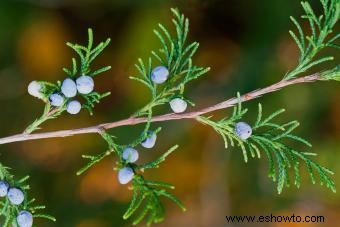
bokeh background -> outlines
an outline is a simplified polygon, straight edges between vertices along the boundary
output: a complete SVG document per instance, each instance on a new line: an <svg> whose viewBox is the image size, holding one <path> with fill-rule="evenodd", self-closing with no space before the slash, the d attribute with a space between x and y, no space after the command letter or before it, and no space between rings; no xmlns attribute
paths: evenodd
<svg viewBox="0 0 340 227"><path fill-rule="evenodd" d="M211 72L203 78L192 83L187 94L201 107L216 103L234 95L268 85L281 79L285 72L295 66L298 55L297 49L287 31L293 27L288 16L301 14L301 8L298 0L227 0L152 1L110 0L0 0L0 137L20 132L42 111L43 105L40 101L29 96L26 91L27 84L32 80L58 81L66 77L60 68L70 65L74 53L65 45L66 41L86 43L87 27L93 27L96 42L111 36L112 44L96 61L95 66L112 65L112 70L96 78L96 90L101 91L111 91L112 95L96 106L95 115L91 117L85 110L75 117L65 114L56 120L45 123L43 131L81 127L122 119L143 105L149 98L148 91L127 77L136 73L133 66L137 58L149 56L151 50L160 46L152 31L158 22L170 24L170 7L178 7L191 19L190 39L199 41L201 45L195 60L199 64L213 67ZM247 226L251 224L227 224L225 215L325 215L326 224L269 223L265 226L340 226L340 196L319 185L312 185L304 172L301 190L292 187L284 190L283 195L277 195L274 184L267 176L267 163L265 159L251 160L248 164L244 163L240 152L236 149L225 150L221 138L209 128L190 121L156 124L163 127L156 148L149 152L141 149L142 161L151 160L175 142L181 146L159 169L147 173L148 177L169 182L176 185L175 193L186 204L187 212L183 213L174 205L166 201L167 213L166 221L157 226L195 226L199 227L216 226ZM55 223L37 220L37 226L66 226L87 227L132 226L129 222L123 221L121 217L132 193L117 182L113 158L108 158L80 177L76 177L75 172L85 163L81 158L81 154L95 154L104 150L106 145L97 135L82 135L72 137L15 143L0 146L1 162L13 168L16 176L30 175L31 193L38 201L47 205L47 210L59 220ZM340 93L339 84L330 82L294 86L261 98L266 113L284 107L288 110L279 120L284 121L296 119L303 123L297 132L314 142L312 151L318 153L317 160L337 173L340 173ZM111 131L122 141L127 141L140 132L138 127L124 127ZM250 110L248 115L249 121L255 120L257 100L245 104ZM157 109L158 114L169 112L169 107ZM336 173L334 177L336 185L340 185L340 175ZM227 115L229 111L221 111L218 115ZM320 10L316 0L311 2ZM328 53L335 55L335 50Z"/></svg>

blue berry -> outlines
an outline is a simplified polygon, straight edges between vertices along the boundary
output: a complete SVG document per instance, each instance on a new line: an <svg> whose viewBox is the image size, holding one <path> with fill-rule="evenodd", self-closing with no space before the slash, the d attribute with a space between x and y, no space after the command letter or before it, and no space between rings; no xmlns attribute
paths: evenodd
<svg viewBox="0 0 340 227"><path fill-rule="evenodd" d="M133 163L137 161L139 157L138 151L130 147L126 147L128 148L125 148L122 155L123 159L130 163Z"/></svg>
<svg viewBox="0 0 340 227"><path fill-rule="evenodd" d="M72 79L68 78L64 80L61 86L61 89L62 93L66 96L64 97L70 98L75 97L77 93L77 88L76 84Z"/></svg>
<svg viewBox="0 0 340 227"><path fill-rule="evenodd" d="M31 213L25 210L21 210L23 211L20 211L17 217L17 222L19 226L20 227L31 227L33 224L33 217Z"/></svg>
<svg viewBox="0 0 340 227"><path fill-rule="evenodd" d="M66 109L68 113L72 114L76 114L80 112L81 108L81 105L79 101L75 100L71 101L70 101L67 105Z"/></svg>
<svg viewBox="0 0 340 227"><path fill-rule="evenodd" d="M29 84L27 89L29 94L35 97L42 99L43 97L42 93L40 92L42 88L42 86L39 82L35 81L31 81L30 84Z"/></svg>
<svg viewBox="0 0 340 227"><path fill-rule="evenodd" d="M142 146L146 148L153 148L156 142L157 136L154 132L149 131L148 133L148 137L143 141L141 143Z"/></svg>
<svg viewBox="0 0 340 227"><path fill-rule="evenodd" d="M7 195L9 187L9 185L7 181L1 180L0 183L0 197L5 197Z"/></svg>
<svg viewBox="0 0 340 227"><path fill-rule="evenodd" d="M163 66L157 66L159 67L155 67L152 71L151 76L152 81L157 84L161 84L163 83L167 80L169 76L169 72L167 68Z"/></svg>
<svg viewBox="0 0 340 227"><path fill-rule="evenodd" d="M10 188L8 191L8 192L7 196L9 200L12 204L17 205L21 204L24 200L24 195L23 191L17 188Z"/></svg>
<svg viewBox="0 0 340 227"><path fill-rule="evenodd" d="M180 98L175 98L170 101L170 106L173 111L173 112L177 113L181 113L185 111L187 107L187 102L184 100Z"/></svg>
<svg viewBox="0 0 340 227"><path fill-rule="evenodd" d="M94 88L94 83L93 79L89 76L83 75L84 76L80 76L76 81L77 89L79 93L84 94L88 94L92 92Z"/></svg>
<svg viewBox="0 0 340 227"><path fill-rule="evenodd" d="M52 106L54 106L59 107L63 105L64 101L64 97L61 95L57 93L53 93L55 94L51 94L49 97L49 100Z"/></svg>
<svg viewBox="0 0 340 227"><path fill-rule="evenodd" d="M118 173L118 179L121 184L125 184L129 183L132 179L134 175L134 174L133 170L129 167L125 167L121 169L120 169Z"/></svg>
<svg viewBox="0 0 340 227"><path fill-rule="evenodd" d="M245 140L249 138L252 134L252 130L251 126L244 122L238 122L235 126L235 132L237 136L243 140Z"/></svg>

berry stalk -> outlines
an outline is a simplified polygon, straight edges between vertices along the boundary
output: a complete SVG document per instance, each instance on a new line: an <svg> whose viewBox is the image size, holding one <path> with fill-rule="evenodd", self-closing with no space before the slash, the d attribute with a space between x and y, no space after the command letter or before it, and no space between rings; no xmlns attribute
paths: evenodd
<svg viewBox="0 0 340 227"><path fill-rule="evenodd" d="M50 104L47 103L44 110L43 114L31 124L26 128L22 134L25 135L31 134L33 131L38 130L40 125L44 123L46 121L54 118L61 114L61 113L66 109L62 107L58 108L52 108Z"/></svg>

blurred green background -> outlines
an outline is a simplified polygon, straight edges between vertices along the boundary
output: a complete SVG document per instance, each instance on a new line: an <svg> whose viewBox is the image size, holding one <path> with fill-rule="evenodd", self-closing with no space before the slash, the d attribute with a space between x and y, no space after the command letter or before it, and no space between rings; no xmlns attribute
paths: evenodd
<svg viewBox="0 0 340 227"><path fill-rule="evenodd" d="M116 1L102 0L0 0L0 7L0 126L0 137L20 132L36 117L42 112L43 104L27 94L26 87L31 80L57 81L66 77L60 68L70 65L73 52L65 45L66 41L86 43L87 27L93 27L97 43L110 36L112 42L107 50L95 62L95 66L112 65L112 70L96 78L96 91L111 91L112 95L97 105L93 118L85 111L76 116L65 115L44 125L44 131L82 127L122 119L143 105L149 98L148 91L127 77L136 73L133 66L137 58L149 56L150 50L160 46L152 31L158 22L170 24L170 7L177 7L190 18L191 28L190 39L199 41L201 45L196 58L198 64L212 67L211 72L201 80L193 82L187 94L201 107L216 103L234 95L268 85L281 79L285 72L295 66L298 55L297 49L287 31L293 27L289 20L289 15L301 15L300 1L292 0L233 0L143 1L121 0ZM187 212L183 213L174 205L166 201L167 213L166 221L158 226L198 226L247 226L251 224L228 224L225 215L324 215L327 223L269 223L265 226L340 226L340 196L318 185L312 185L304 172L301 190L292 187L284 190L283 195L277 195L274 184L267 176L267 164L265 158L244 164L241 153L236 149L225 150L221 138L209 128L190 121L175 122L156 124L164 126L154 150L145 152L141 150L142 160L151 160L175 142L181 146L159 169L145 174L151 178L165 181L176 185L175 193L186 204ZM130 226L129 222L123 221L121 217L132 193L117 182L113 159L108 158L80 177L76 177L75 172L85 163L81 158L81 154L96 154L105 149L105 143L96 135L81 135L72 137L15 143L0 146L1 162L13 168L16 176L30 175L31 193L38 201L47 205L47 211L57 217L57 223L37 220L38 226L70 226L83 227ZM313 142L312 151L320 154L315 158L321 163L338 173L340 156L340 95L339 84L330 82L294 86L261 98L266 113L284 107L288 111L279 119L283 121L296 119L303 123L297 131ZM140 127L124 127L111 131L123 142L140 133ZM255 120L257 100L245 104L250 110L248 115L249 121ZM168 107L156 110L158 114L170 111ZM335 184L340 185L340 174L335 174ZM229 111L221 111L218 115L227 115ZM311 1L320 10L318 1Z"/></svg>

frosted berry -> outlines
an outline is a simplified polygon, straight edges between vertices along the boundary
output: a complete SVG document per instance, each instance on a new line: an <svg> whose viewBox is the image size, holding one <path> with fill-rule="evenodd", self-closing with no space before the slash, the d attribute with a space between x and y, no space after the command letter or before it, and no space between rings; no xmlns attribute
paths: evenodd
<svg viewBox="0 0 340 227"><path fill-rule="evenodd" d="M8 192L7 196L9 200L12 204L17 205L21 204L24 200L24 195L23 191L17 188L10 188L8 191Z"/></svg>
<svg viewBox="0 0 340 227"><path fill-rule="evenodd" d="M139 157L138 151L130 147L128 147L124 149L122 157L123 157L123 159L130 163L133 163L137 161Z"/></svg>
<svg viewBox="0 0 340 227"><path fill-rule="evenodd" d="M67 105L66 109L68 113L72 114L76 114L80 112L81 108L81 105L79 101L75 100L71 101L70 101Z"/></svg>
<svg viewBox="0 0 340 227"><path fill-rule="evenodd" d="M146 148L153 148L156 142L157 137L156 133L149 131L148 133L148 137L143 141L141 143L142 146Z"/></svg>
<svg viewBox="0 0 340 227"><path fill-rule="evenodd" d="M4 181L5 180L1 180L0 183L0 197L4 197L6 196L8 192L9 186L8 182Z"/></svg>
<svg viewBox="0 0 340 227"><path fill-rule="evenodd" d="M134 175L134 174L133 170L129 167L125 167L121 169L120 169L118 173L118 179L121 184L125 184L129 183L132 179Z"/></svg>
<svg viewBox="0 0 340 227"><path fill-rule="evenodd" d="M62 93L66 96L65 97L71 98L76 96L77 92L77 88L76 84L72 79L68 78L66 79L62 82L61 89Z"/></svg>
<svg viewBox="0 0 340 227"><path fill-rule="evenodd" d="M159 67L155 67L152 71L151 76L152 81L157 84L161 84L163 83L167 80L169 76L169 72L167 68L163 66L157 66Z"/></svg>
<svg viewBox="0 0 340 227"><path fill-rule="evenodd" d="M249 138L252 134L252 130L251 126L244 122L238 122L235 126L235 132L237 136L243 140L245 140Z"/></svg>
<svg viewBox="0 0 340 227"><path fill-rule="evenodd" d="M61 95L57 93L53 93L55 94L51 94L49 97L49 100L52 106L54 106L59 107L63 105L64 101L64 97Z"/></svg>
<svg viewBox="0 0 340 227"><path fill-rule="evenodd" d="M187 102L184 100L180 98L175 98L170 101L170 106L173 111L173 112L177 113L181 113L185 111L187 107Z"/></svg>
<svg viewBox="0 0 340 227"><path fill-rule="evenodd" d="M78 92L82 94L88 94L92 92L94 88L94 83L93 79L89 76L87 76L83 75L85 76L81 76L76 80L76 84Z"/></svg>
<svg viewBox="0 0 340 227"><path fill-rule="evenodd" d="M42 87L42 86L39 82L35 81L31 81L30 84L29 83L27 90L28 88L28 93L33 96L38 98L42 99L43 97L42 93L40 91Z"/></svg>
<svg viewBox="0 0 340 227"><path fill-rule="evenodd" d="M31 213L25 210L21 210L23 211L20 211L17 217L17 223L19 226L20 227L31 227L33 224L33 217Z"/></svg>

